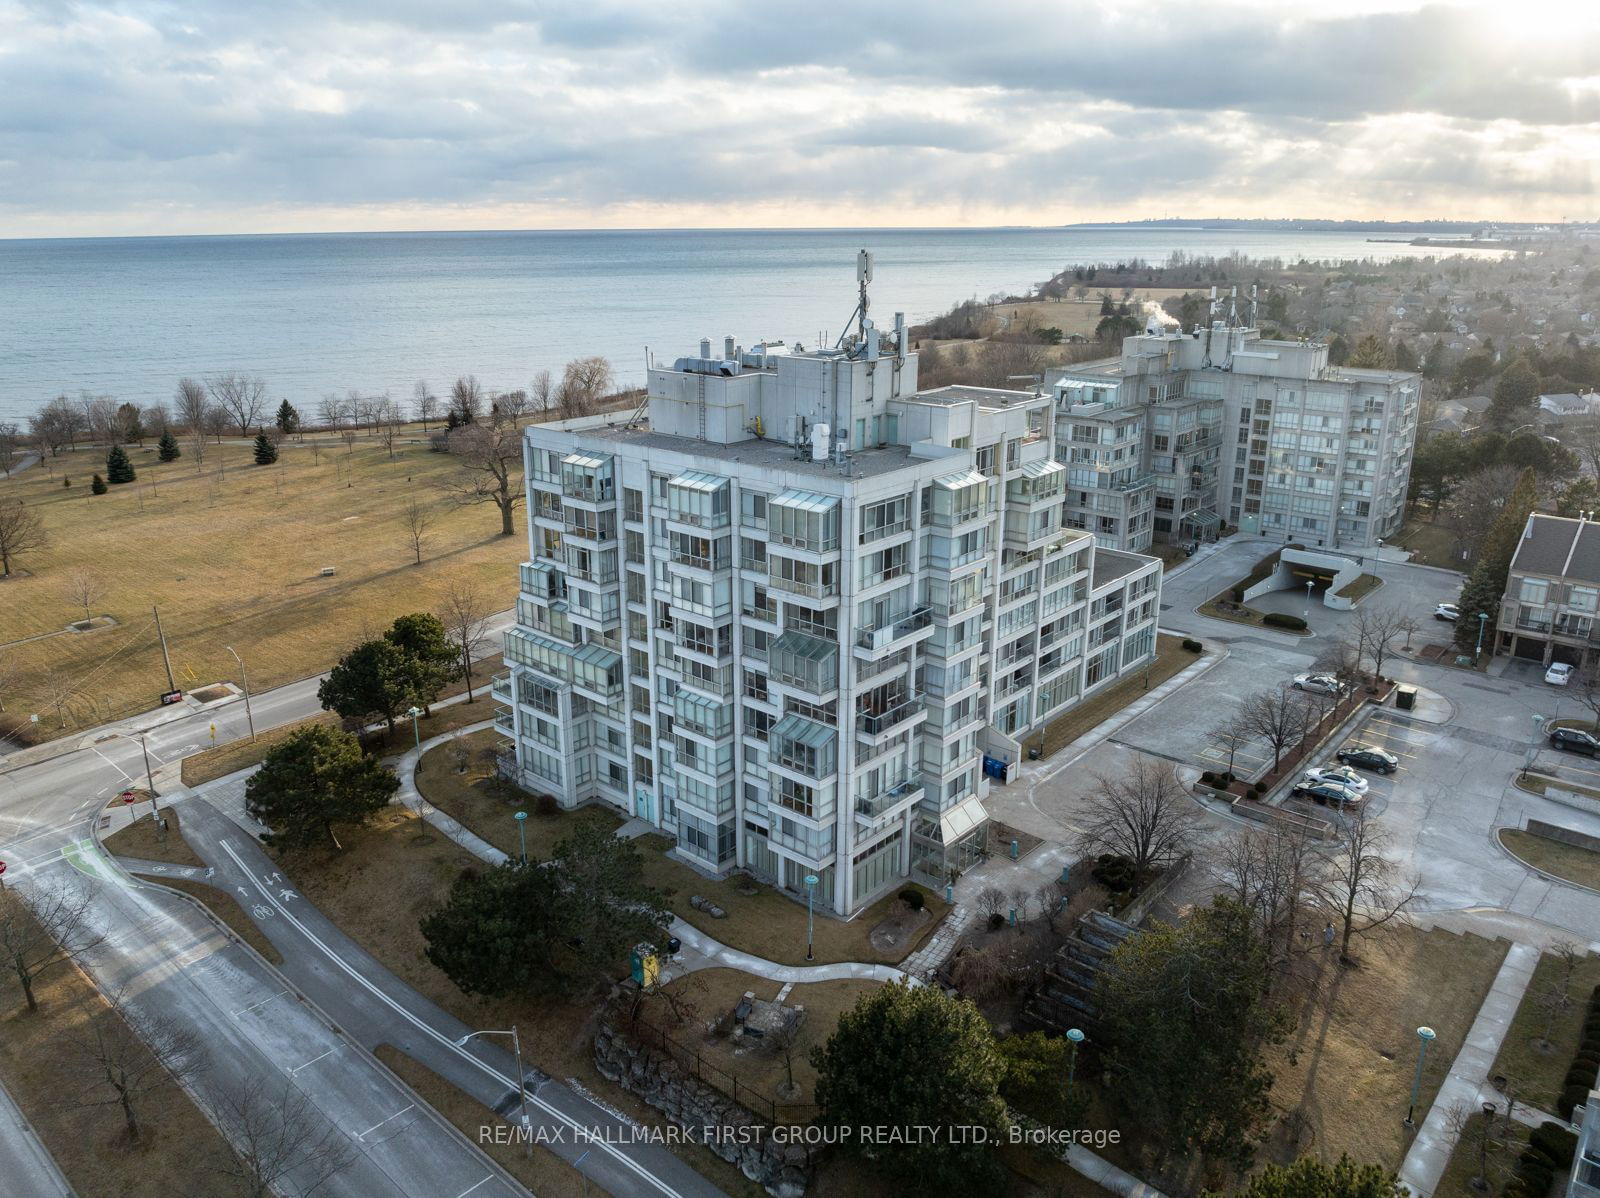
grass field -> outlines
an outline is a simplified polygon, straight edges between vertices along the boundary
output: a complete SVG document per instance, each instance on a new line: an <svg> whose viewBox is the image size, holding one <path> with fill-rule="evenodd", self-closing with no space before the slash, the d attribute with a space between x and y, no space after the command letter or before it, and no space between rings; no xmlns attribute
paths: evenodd
<svg viewBox="0 0 1600 1198"><path fill-rule="evenodd" d="M1515 856L1534 868L1593 890L1600 890L1600 853L1572 845L1538 836L1521 829L1501 828L1497 833L1502 844Z"/></svg>
<svg viewBox="0 0 1600 1198"><path fill-rule="evenodd" d="M14 974L0 978L0 1078L79 1195L154 1198L209 1192L208 1175L231 1157L220 1135L182 1089L173 1084L146 1096L136 1108L144 1131L137 1143L126 1140L121 1114L114 1106L83 1107L77 1099L90 1079L66 1064L59 1040L63 1034L80 1035L86 1020L120 1020L75 965L56 965L35 983L41 1010L29 1014ZM0 1178L0 1192L21 1194Z"/></svg>
<svg viewBox="0 0 1600 1198"><path fill-rule="evenodd" d="M1335 1161L1341 1153L1396 1169L1411 1141L1402 1123L1409 1099L1417 1052L1415 1028L1427 1023L1438 1035L1426 1058L1419 1103L1425 1113L1449 1069L1508 949L1507 942L1408 928L1355 947L1360 966L1342 969L1329 962L1323 965L1316 991L1287 1042L1268 1053L1267 1062L1277 1076L1270 1099L1286 1118L1285 1126L1303 1130L1298 1143L1275 1136L1261 1156L1282 1163L1307 1152Z"/></svg>
<svg viewBox="0 0 1600 1198"><path fill-rule="evenodd" d="M1460 571L1464 565L1457 543L1457 536L1448 529L1434 522L1413 517L1405 522L1398 536L1391 538L1386 544L1412 550L1412 563Z"/></svg>
<svg viewBox="0 0 1600 1198"><path fill-rule="evenodd" d="M103 455L86 451L56 460L53 479L36 467L0 484L0 500L19 498L37 510L51 539L48 547L19 560L23 573L0 584L0 628L21 673L4 703L10 716L39 714L39 725L25 730L47 737L155 706L167 683L151 609L159 604L177 683L184 690L223 680L241 681L227 645L240 651L256 691L320 672L356 640L379 633L396 615L432 607L450 580L477 582L493 611L511 607L517 586L515 564L526 556L525 536L500 537L500 518L492 505L459 508L438 485L461 470L456 459L409 442L396 447L394 461L377 443L313 450L289 441L275 467L254 467L246 444L208 445L202 473L189 455L165 466L157 462L153 444L130 450L139 480L93 497L88 476L105 465ZM93 576L103 592L89 610L113 616L117 625L80 633L60 631L85 613L67 596L68 579L77 570ZM403 510L413 498L434 518L420 566L414 564ZM57 685L67 696L57 709Z"/></svg>
<svg viewBox="0 0 1600 1198"><path fill-rule="evenodd" d="M1559 992L1564 967L1558 957L1547 953L1542 955L1490 1072L1507 1077L1518 1099L1548 1112L1554 1112L1563 1078L1578 1048L1590 994L1600 981L1600 957L1586 955L1576 966L1567 992L1572 1004L1551 1021L1540 1001L1553 992ZM1547 1024L1550 1030L1550 1049L1541 1047Z"/></svg>
<svg viewBox="0 0 1600 1198"><path fill-rule="evenodd" d="M1199 656L1181 648L1181 637L1157 634L1157 656L1148 671L1136 671L1069 711L1046 726L1043 733L1024 742L1030 747L1040 747L1042 755L1046 757L1063 747L1196 661Z"/></svg>
<svg viewBox="0 0 1600 1198"><path fill-rule="evenodd" d="M1529 1129L1519 1124L1505 1121L1503 1104L1485 1149L1480 1149L1478 1135L1484 1116L1480 1113L1473 1114L1458 1138L1444 1173L1433 1191L1434 1198L1483 1198L1487 1195L1496 1195L1511 1180L1518 1156L1529 1144ZM1484 1166L1488 1190L1476 1190L1471 1184L1482 1164ZM1563 1184L1557 1193L1565 1193Z"/></svg>

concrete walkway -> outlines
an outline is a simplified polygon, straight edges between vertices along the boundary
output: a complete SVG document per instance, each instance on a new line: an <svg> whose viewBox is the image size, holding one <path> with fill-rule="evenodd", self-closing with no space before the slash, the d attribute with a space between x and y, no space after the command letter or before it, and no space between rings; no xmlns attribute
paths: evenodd
<svg viewBox="0 0 1600 1198"><path fill-rule="evenodd" d="M31 1124L4 1087L0 1084L0 1177L4 1178L4 1192L16 1198L77 1198L75 1193Z"/></svg>
<svg viewBox="0 0 1600 1198"><path fill-rule="evenodd" d="M1459 1104L1473 1110L1485 1079L1489 1076L1496 1056L1531 979L1540 956L1539 948L1528 943L1513 943L1459 1051L1400 1168L1400 1178L1414 1194L1429 1198L1443 1174L1454 1146L1450 1128L1450 1111Z"/></svg>

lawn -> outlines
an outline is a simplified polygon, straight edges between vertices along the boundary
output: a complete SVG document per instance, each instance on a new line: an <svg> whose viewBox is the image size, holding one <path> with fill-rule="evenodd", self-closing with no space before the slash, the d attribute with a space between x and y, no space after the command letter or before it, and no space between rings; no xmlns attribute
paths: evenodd
<svg viewBox="0 0 1600 1198"><path fill-rule="evenodd" d="M1147 670L1135 672L1074 707L1045 727L1044 732L1024 743L1041 749L1041 755L1046 757L1075 740L1113 714L1140 698L1146 691L1159 685L1199 659L1197 655L1181 648L1182 638L1158 634L1156 658Z"/></svg>
<svg viewBox="0 0 1600 1198"><path fill-rule="evenodd" d="M1491 1076L1505 1076L1511 1083L1518 1100L1549 1112L1554 1112L1562 1082L1578 1046L1590 994L1600 982L1600 957L1586 955L1578 962L1567 991L1572 1005L1551 1021L1540 1000L1560 988L1564 967L1557 956L1547 953L1542 955L1492 1067ZM1548 1021L1552 1046L1548 1052L1540 1048Z"/></svg>
<svg viewBox="0 0 1600 1198"><path fill-rule="evenodd" d="M1457 537L1452 531L1434 522L1413 517L1407 520L1398 536L1389 539L1386 544L1411 550L1413 563L1459 571L1463 569L1464 563L1457 545Z"/></svg>
<svg viewBox="0 0 1600 1198"><path fill-rule="evenodd" d="M1544 795L1550 786L1566 792L1600 800L1600 789L1569 782L1563 779L1530 773L1524 778L1519 774L1514 783L1518 788L1535 794Z"/></svg>
<svg viewBox="0 0 1600 1198"><path fill-rule="evenodd" d="M665 856L672 843L659 835L639 837L648 883L669 894L669 905L683 920L727 945L769 960L792 965L806 965L807 912L805 904L770 886L739 874L717 881ZM814 964L854 961L897 965L930 936L949 909L939 895L908 881L848 921L818 914L813 921ZM891 947L880 948L872 943L871 935L882 921L907 910L897 895L908 887L922 893L927 918ZM691 906L690 899L699 894L727 913L721 920Z"/></svg>
<svg viewBox="0 0 1600 1198"><path fill-rule="evenodd" d="M430 804L452 817L509 856L521 852L514 812L527 811L524 830L529 857L548 858L556 842L569 835L575 827L592 823L612 832L623 823L620 817L608 809L593 804L570 812L542 809L534 797L496 778L495 751L506 739L493 729L484 729L431 749L422 756L415 781L419 791ZM459 746L468 752L466 772L458 772L454 752Z"/></svg>
<svg viewBox="0 0 1600 1198"><path fill-rule="evenodd" d="M181 1088L172 1084L144 1097L136 1109L145 1131L138 1142L130 1144L123 1135L124 1123L116 1107L85 1107L77 1100L89 1078L65 1064L59 1037L65 1034L82 1035L86 1020L120 1020L75 965L52 966L35 984L41 1010L28 1014L18 982L9 972L0 983L0 1078L77 1192L85 1197L114 1194L121 1198L159 1198L200 1192L205 1177L231 1159L225 1144L208 1119ZM0 1189L9 1194L22 1192L0 1181Z"/></svg>
<svg viewBox="0 0 1600 1198"><path fill-rule="evenodd" d="M785 1006L802 1006L807 1013L799 1028L792 1062L798 1093L787 1095L781 1091L789 1078L784 1056L768 1047L726 1034L727 1018L745 993L770 1002L779 994L780 983L731 969L706 969L678 978L666 988L694 1009L681 1025L673 1022L663 1002L646 1003L639 1018L677 1042L680 1061L695 1053L703 1061L702 1078L732 1095L736 1077L742 1101L766 1118L768 1102L779 1106L779 1121L807 1121L814 1112L816 1072L808 1059L811 1049L824 1043L833 1032L842 1013L883 984L876 981L849 979L794 986L784 1000ZM794 1119L785 1120L781 1108L792 1104Z"/></svg>
<svg viewBox="0 0 1600 1198"><path fill-rule="evenodd" d="M1361 965L1345 969L1324 961L1314 992L1288 1040L1268 1053L1267 1062L1277 1076L1270 1097L1284 1117L1282 1127L1293 1134L1276 1134L1265 1147L1261 1157L1284 1163L1310 1150L1331 1161L1342 1153L1397 1169L1411 1140L1403 1124L1415 1069L1418 1026L1430 1025L1438 1035L1426 1057L1418 1109L1425 1113L1457 1054L1508 949L1507 943L1435 930L1426 932L1408 928L1354 946Z"/></svg>
<svg viewBox="0 0 1600 1198"><path fill-rule="evenodd" d="M391 806L367 828L344 836L345 850L339 854L320 849L282 856L283 869L304 896L399 978L470 1026L488 1028L519 1026L526 1061L561 1080L574 1079L632 1118L658 1124L662 1116L600 1076L594 1067L591 1042L601 1006L590 998L491 998L464 995L427 957L418 921L445 900L451 883L466 868L481 868L480 861L437 833L418 840L415 815L408 809ZM673 1149L730 1195L757 1197L761 1191L706 1149L674 1144ZM625 977L629 963L618 961L615 975Z"/></svg>
<svg viewBox="0 0 1600 1198"><path fill-rule="evenodd" d="M1519 1155L1529 1144L1529 1129L1520 1124L1506 1122L1503 1103L1489 1140L1486 1154L1478 1147L1477 1132L1484 1118L1481 1112L1472 1114L1469 1123L1459 1135L1444 1172L1433 1191L1433 1198L1484 1198L1488 1194L1498 1194L1511 1177ZM1471 1183L1486 1155L1489 1189L1485 1191L1474 1189Z"/></svg>
<svg viewBox="0 0 1600 1198"><path fill-rule="evenodd" d="M1522 829L1500 828L1497 833L1503 846L1527 865L1592 890L1600 890L1600 853L1535 835Z"/></svg>
<svg viewBox="0 0 1600 1198"><path fill-rule="evenodd" d="M1354 602L1358 602L1381 585L1384 581L1376 575L1363 573L1357 579L1343 587L1336 593L1337 597L1348 599Z"/></svg>
<svg viewBox="0 0 1600 1198"><path fill-rule="evenodd" d="M459 579L477 583L494 611L511 607L517 586L516 563L527 554L524 538L499 536L499 516L492 506L458 507L437 485L460 471L456 459L411 443L398 447L393 461L379 444L357 443L349 453L285 443L278 466L254 467L247 444L208 445L202 472L197 472L190 448L177 463L159 464L152 444L130 450L139 481L91 496L88 475L104 468L103 455L86 451L56 460L53 479L37 468L0 483L0 500L19 498L39 511L50 545L19 561L24 573L0 585L0 625L8 642L40 637L9 648L21 672L5 703L30 733L47 737L155 706L168 685L151 609L159 604L177 686L184 690L241 678L227 645L240 651L256 691L324 671L351 643L380 630L399 614L434 607L448 584ZM80 569L93 576L102 590L90 611L113 616L117 625L80 633L60 631L84 612L67 597L67 578ZM420 566L413 564L403 508L413 498L434 518ZM55 682L70 693L58 713L52 692Z"/></svg>

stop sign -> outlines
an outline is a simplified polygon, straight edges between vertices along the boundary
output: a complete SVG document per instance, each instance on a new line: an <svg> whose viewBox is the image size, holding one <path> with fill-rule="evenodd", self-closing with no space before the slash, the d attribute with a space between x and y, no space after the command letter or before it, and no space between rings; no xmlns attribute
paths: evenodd
<svg viewBox="0 0 1600 1198"><path fill-rule="evenodd" d="M131 791L125 791L120 796L123 802L130 805L135 802L135 797Z"/></svg>

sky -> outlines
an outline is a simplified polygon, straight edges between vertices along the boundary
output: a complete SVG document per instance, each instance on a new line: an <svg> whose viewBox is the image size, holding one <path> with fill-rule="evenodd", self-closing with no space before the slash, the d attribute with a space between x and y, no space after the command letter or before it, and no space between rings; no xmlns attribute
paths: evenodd
<svg viewBox="0 0 1600 1198"><path fill-rule="evenodd" d="M0 0L0 237L414 229L1039 225L1183 216L1543 220L1600 219L1600 3L1572 0L1477 0L1429 6L1398 0L1254 0L1238 3L875 0L871 3L696 0L219 0Z"/></svg>

